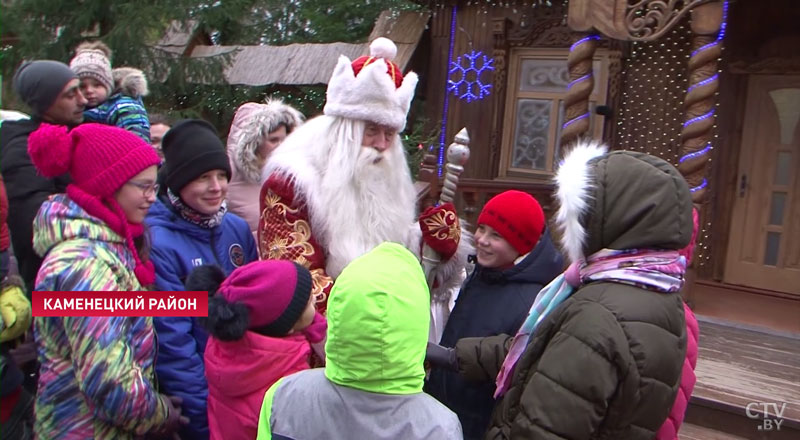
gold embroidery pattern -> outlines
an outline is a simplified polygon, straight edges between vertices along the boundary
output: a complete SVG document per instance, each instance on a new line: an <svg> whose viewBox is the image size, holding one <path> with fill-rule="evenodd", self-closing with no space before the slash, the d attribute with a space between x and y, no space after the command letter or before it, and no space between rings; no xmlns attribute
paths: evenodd
<svg viewBox="0 0 800 440"><path fill-rule="evenodd" d="M332 279L324 273L323 269L311 269L312 283L312 295L314 295L316 303L325 303L328 298L328 293L325 291L329 291L333 283Z"/></svg>
<svg viewBox="0 0 800 440"><path fill-rule="evenodd" d="M456 214L451 211L438 211L435 215L423 219L423 222L435 239L440 240L460 240L461 231L457 224Z"/></svg>
<svg viewBox="0 0 800 440"><path fill-rule="evenodd" d="M302 219L291 221L286 216L290 214L300 217L300 209L294 209L281 201L281 197L269 189L264 199L264 209L261 214L266 230L262 237L260 245L262 259L289 259L309 269L312 277L312 294L315 298L315 303L324 304L327 300L328 292L333 284L333 280L327 276L322 268L310 269L311 262L308 258L315 254L315 250L310 242L311 236L311 229L309 223Z"/></svg>
<svg viewBox="0 0 800 440"><path fill-rule="evenodd" d="M309 242L311 235L311 230L307 221L300 219L292 222L287 219L287 214L297 215L300 209L293 209L282 202L280 197L270 189L264 199L265 207L261 214L265 221L266 232L262 237L260 245L262 259L287 259L298 261L314 254L314 248Z"/></svg>

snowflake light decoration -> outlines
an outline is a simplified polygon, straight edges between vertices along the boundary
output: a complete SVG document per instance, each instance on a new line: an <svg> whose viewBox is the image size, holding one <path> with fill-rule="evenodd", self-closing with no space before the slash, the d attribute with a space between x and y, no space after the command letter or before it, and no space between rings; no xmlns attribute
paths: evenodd
<svg viewBox="0 0 800 440"><path fill-rule="evenodd" d="M449 78L447 84L447 91L452 93L460 99L470 102L482 99L490 94L491 84L482 82L482 74L487 71L494 71L495 67L493 65L494 59L488 57L480 51L472 51L458 57L454 62L450 62Z"/></svg>

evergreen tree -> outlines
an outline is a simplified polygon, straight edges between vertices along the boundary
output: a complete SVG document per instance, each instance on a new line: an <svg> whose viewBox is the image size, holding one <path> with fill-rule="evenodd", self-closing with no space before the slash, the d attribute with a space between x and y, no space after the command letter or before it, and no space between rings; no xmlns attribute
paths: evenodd
<svg viewBox="0 0 800 440"><path fill-rule="evenodd" d="M272 94L281 96L307 114L319 113L324 99L324 88L307 86L297 87L278 86L254 87L223 85L222 70L229 58L222 56L201 60L178 56L154 48L172 21L188 24L190 20L199 24L198 35L202 44L235 45L346 42L364 41L369 34L380 12L387 9L402 10L421 8L417 4L403 0L138 0L12 0L3 2L0 59L2 66L5 105L14 102L9 94L12 75L23 59L52 59L69 62L78 43L88 39L100 39L113 50L112 66L136 66L148 72L151 93L145 102L149 109L181 117L203 117L216 125L222 133L226 132L236 107L245 101L259 101Z"/></svg>

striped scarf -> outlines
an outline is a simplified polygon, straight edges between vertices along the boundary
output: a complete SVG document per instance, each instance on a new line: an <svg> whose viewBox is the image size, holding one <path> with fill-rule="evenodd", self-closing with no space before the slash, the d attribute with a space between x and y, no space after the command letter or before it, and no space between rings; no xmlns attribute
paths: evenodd
<svg viewBox="0 0 800 440"><path fill-rule="evenodd" d="M582 260L571 264L567 270L542 289L537 296L525 321L516 335L496 380L495 398L503 396L509 387L516 364L524 351L531 336L542 321L580 286L595 281L605 281L633 285L644 289L667 293L677 292L683 286L683 278L686 268L686 258L675 251L641 249L619 250L603 249L590 256L586 261Z"/></svg>
<svg viewBox="0 0 800 440"><path fill-rule="evenodd" d="M227 211L227 201L223 201L218 211L212 215L203 214L189 206L177 195L175 195L168 187L167 192L169 201L181 217L185 220L204 229L211 229L221 224Z"/></svg>

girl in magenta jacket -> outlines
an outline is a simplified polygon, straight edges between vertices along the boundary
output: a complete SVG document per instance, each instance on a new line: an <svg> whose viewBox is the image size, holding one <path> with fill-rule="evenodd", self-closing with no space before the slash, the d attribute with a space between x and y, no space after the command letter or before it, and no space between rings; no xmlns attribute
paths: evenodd
<svg viewBox="0 0 800 440"><path fill-rule="evenodd" d="M698 355L699 326L694 314L685 302L684 304L685 319L687 328L687 349L682 370L681 381L679 390L668 417L657 433L656 440L678 440L678 432L683 422L697 377L694 372L696 366ZM687 264L691 263L694 248L699 230L699 222L697 209L693 209L693 233L689 245L679 252L687 259Z"/></svg>
<svg viewBox="0 0 800 440"><path fill-rule="evenodd" d="M210 439L251 440L256 438L259 415L265 393L270 386L282 377L309 368L313 343L315 347L324 340L327 325L324 317L315 312L310 271L294 262L272 260L254 262L234 270L228 278L215 266L204 266L194 271L187 281L187 290L206 290L214 294L209 303L209 313L206 325L209 335L205 353L205 372L208 384L208 418Z"/></svg>

